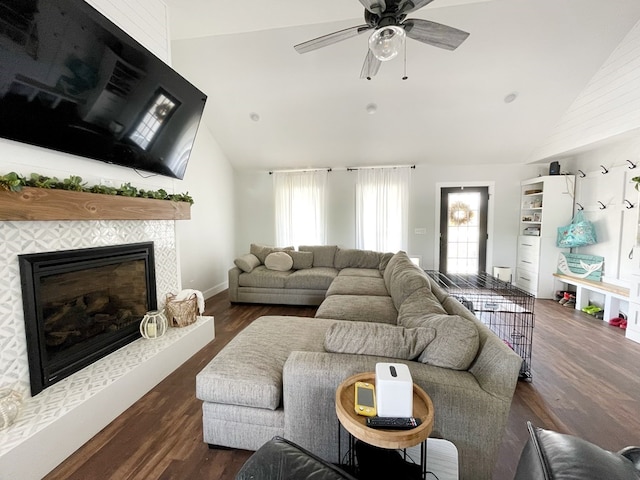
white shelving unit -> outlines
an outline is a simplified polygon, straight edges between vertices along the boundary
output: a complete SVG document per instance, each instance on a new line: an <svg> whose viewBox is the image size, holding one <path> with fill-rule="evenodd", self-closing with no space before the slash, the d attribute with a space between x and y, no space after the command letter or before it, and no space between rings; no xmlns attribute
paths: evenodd
<svg viewBox="0 0 640 480"><path fill-rule="evenodd" d="M572 219L575 177L571 175L556 175L554 176L543 176L521 182L521 200L516 273L515 282L518 287L539 298L554 298L554 277L559 253L564 250L556 247L557 228L568 223Z"/></svg>

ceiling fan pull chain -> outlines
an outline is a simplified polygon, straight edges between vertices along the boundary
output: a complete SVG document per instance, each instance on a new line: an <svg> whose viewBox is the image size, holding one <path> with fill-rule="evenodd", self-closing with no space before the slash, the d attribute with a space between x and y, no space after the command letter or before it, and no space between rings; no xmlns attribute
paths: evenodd
<svg viewBox="0 0 640 480"><path fill-rule="evenodd" d="M408 79L407 72L407 46L405 41L404 46L404 75L402 78L402 80L406 80Z"/></svg>

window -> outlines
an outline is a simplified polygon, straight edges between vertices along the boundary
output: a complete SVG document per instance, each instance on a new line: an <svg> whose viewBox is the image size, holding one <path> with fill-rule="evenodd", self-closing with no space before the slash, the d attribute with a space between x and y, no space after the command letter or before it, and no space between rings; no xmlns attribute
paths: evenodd
<svg viewBox="0 0 640 480"><path fill-rule="evenodd" d="M129 138L144 150L147 150L161 128L166 120L167 121L173 112L179 104L176 100L170 98L168 94L160 89L143 114L135 128L129 136Z"/></svg>
<svg viewBox="0 0 640 480"><path fill-rule="evenodd" d="M307 172L273 172L275 198L276 244L282 246L321 245L326 243L326 222L325 193L328 174L325 170Z"/></svg>
<svg viewBox="0 0 640 480"><path fill-rule="evenodd" d="M408 213L408 202L410 178L410 168L400 167L396 168L384 168L358 169L358 176L356 188L356 247L362 249L389 252L394 252L407 249Z"/></svg>

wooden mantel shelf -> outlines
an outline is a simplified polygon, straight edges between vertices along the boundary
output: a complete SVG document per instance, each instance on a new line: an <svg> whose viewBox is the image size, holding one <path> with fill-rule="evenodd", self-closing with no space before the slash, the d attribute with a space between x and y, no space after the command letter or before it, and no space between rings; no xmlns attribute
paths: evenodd
<svg viewBox="0 0 640 480"><path fill-rule="evenodd" d="M19 192L13 192L0 190L0 221L40 221L63 220L185 220L190 219L190 209L191 205L187 202L177 202L144 198L130 197L52 189L25 187Z"/></svg>

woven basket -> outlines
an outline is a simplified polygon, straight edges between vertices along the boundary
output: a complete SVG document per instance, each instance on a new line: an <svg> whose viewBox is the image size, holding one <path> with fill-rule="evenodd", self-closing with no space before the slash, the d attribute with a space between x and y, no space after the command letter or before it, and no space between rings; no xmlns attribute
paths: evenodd
<svg viewBox="0 0 640 480"><path fill-rule="evenodd" d="M172 327L184 327L189 325L195 323L198 311L197 302L197 298L195 294L184 300L179 301L175 300L176 295L170 293L166 295L165 309L167 320Z"/></svg>

